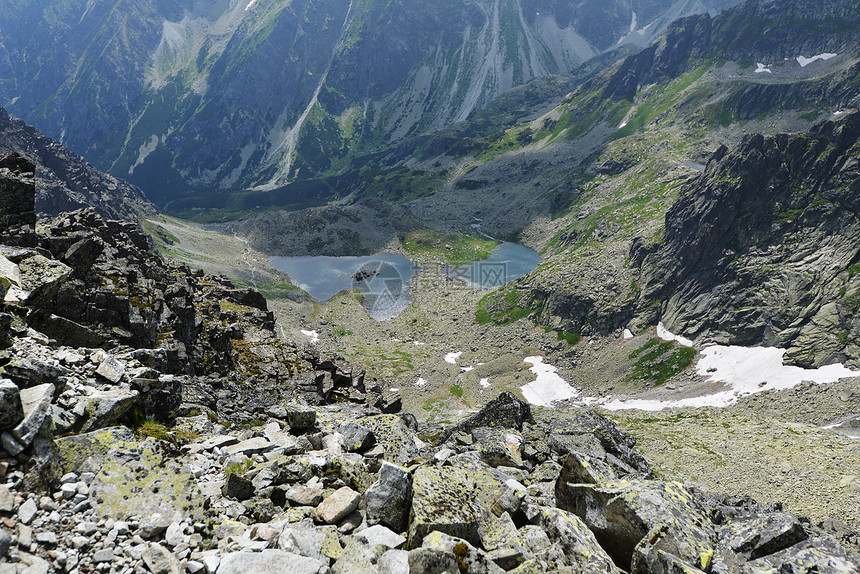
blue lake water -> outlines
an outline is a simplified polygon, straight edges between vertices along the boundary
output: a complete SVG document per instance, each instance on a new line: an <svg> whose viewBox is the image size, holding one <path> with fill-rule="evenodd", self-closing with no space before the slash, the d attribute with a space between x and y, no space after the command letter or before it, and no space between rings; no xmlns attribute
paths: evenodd
<svg viewBox="0 0 860 574"><path fill-rule="evenodd" d="M364 295L365 305L372 317L378 321L392 320L412 303L409 281L417 271L416 266L408 259L400 255L391 253L381 253L369 256L330 257L324 256L270 257L270 262L273 267L288 274L294 284L305 291L314 299L320 302L328 300L341 291L357 288Z"/></svg>
<svg viewBox="0 0 860 574"><path fill-rule="evenodd" d="M322 256L270 257L270 262L273 267L288 274L293 283L319 302L327 301L339 292L352 289L360 291L364 296L364 304L372 318L378 321L386 321L394 318L413 302L410 290L410 280L419 270L413 262L401 255L390 253L382 253L369 256L337 257ZM493 250L489 258L458 267L445 267L442 272L474 289L492 288L514 280L534 270L540 262L540 254L522 245L511 243L502 243Z"/></svg>
<svg viewBox="0 0 860 574"><path fill-rule="evenodd" d="M523 245L508 242L504 242L493 250L489 258L451 269L446 270L448 275L465 283L468 287L477 289L492 288L509 282L519 278L534 270L541 261L540 255L535 251Z"/></svg>

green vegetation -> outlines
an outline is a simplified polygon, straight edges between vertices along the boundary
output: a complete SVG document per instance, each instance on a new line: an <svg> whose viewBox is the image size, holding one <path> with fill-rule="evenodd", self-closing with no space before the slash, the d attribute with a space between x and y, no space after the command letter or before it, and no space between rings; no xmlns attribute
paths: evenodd
<svg viewBox="0 0 860 574"><path fill-rule="evenodd" d="M456 266L488 258L499 242L475 236L442 232L428 229L409 232L399 238L405 250L412 255L425 254L441 255L449 263Z"/></svg>
<svg viewBox="0 0 860 574"><path fill-rule="evenodd" d="M631 381L636 380L649 382L656 386L662 385L669 379L678 374L691 365L696 353L695 349L688 347L678 347L675 343L656 339L652 339L628 355L632 359L638 359L634 365L633 371L626 379Z"/></svg>
<svg viewBox="0 0 860 574"><path fill-rule="evenodd" d="M479 301L476 313L476 322L480 325L485 325L492 322L498 325L505 325L529 316L539 310L539 306L532 306L535 302L530 302L523 306L519 303L520 295L517 291L499 290L488 294Z"/></svg>
<svg viewBox="0 0 860 574"><path fill-rule="evenodd" d="M463 388L459 385L452 385L449 390L451 394L458 398L462 398L464 393Z"/></svg>
<svg viewBox="0 0 860 574"><path fill-rule="evenodd" d="M157 440L166 441L178 446L185 444L198 438L198 434L182 429L174 429L172 430L163 424L150 420L145 420L134 429L137 436L152 438Z"/></svg>
<svg viewBox="0 0 860 574"><path fill-rule="evenodd" d="M224 470L224 479L228 478L231 474L235 474L239 476L243 476L253 468L256 464L254 460L249 458L241 462L235 462L227 465Z"/></svg>
<svg viewBox="0 0 860 574"><path fill-rule="evenodd" d="M268 300L282 298L288 298L292 294L298 292L300 289L288 282L250 282L242 279L230 278L237 287L253 288L257 290Z"/></svg>

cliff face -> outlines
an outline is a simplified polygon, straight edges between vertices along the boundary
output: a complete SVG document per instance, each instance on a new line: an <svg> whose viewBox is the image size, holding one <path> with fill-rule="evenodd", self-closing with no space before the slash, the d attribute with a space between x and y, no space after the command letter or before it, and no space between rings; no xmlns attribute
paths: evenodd
<svg viewBox="0 0 860 574"><path fill-rule="evenodd" d="M132 219L141 216L155 213L156 209L145 197L139 188L99 171L80 157L67 149L58 142L45 136L36 129L10 117L4 109L0 107L0 152L19 154L25 161L33 164L35 176L35 210L53 215L91 205L101 216Z"/></svg>
<svg viewBox="0 0 860 574"><path fill-rule="evenodd" d="M404 2L310 0L262 2L236 0L208 3L174 0L163 2L119 2L22 3L6 0L0 3L0 104L113 174L143 186L153 198L165 199L178 190L251 187L275 188L287 182L313 176L368 150L465 119L504 91L542 75L565 72L605 50L627 43L644 45L659 34L674 17L724 6L727 1L695 3L669 0L590 0L573 6L566 2L507 0Z"/></svg>
<svg viewBox="0 0 860 574"><path fill-rule="evenodd" d="M735 150L719 149L703 175L689 184L667 214L664 241L640 266L643 301L660 301L664 322L690 336L734 344L765 343L789 348L789 357L802 366L816 366L834 361L847 361L855 367L860 359L860 325L856 313L860 292L860 163L860 114L854 113L838 121L819 124L808 134L747 137Z"/></svg>

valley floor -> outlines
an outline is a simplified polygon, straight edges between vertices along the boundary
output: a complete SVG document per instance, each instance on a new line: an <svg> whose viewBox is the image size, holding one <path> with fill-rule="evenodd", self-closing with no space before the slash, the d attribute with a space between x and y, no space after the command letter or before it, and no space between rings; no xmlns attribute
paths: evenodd
<svg viewBox="0 0 860 574"><path fill-rule="evenodd" d="M358 294L345 292L322 304L287 286L287 277L268 266L266 255L253 251L238 237L217 236L192 224L166 219L157 224L171 233L175 242L163 251L210 272L222 273L261 288L283 287L269 302L284 337L337 352L361 364L390 391L401 394L404 408L420 419L441 422L456 420L474 411L504 390L518 392L538 377L525 357L541 357L567 381L575 381L583 396L600 397L612 392L636 393L635 385L623 382L625 369L630 369L629 350L642 340L624 343L620 333L612 341L593 338L572 346L523 319L504 326L478 325L475 320L476 304L486 292L471 290L444 279L432 257L417 260L423 271L413 282L414 304L392 321L380 323L370 319ZM682 479L717 492L752 496L762 502L782 502L789 511L807 516L814 522L832 518L860 530L860 442L823 427L855 412L860 398L860 377L829 385L805 383L788 390L769 391L744 398L731 407L670 409L658 411L616 410L608 414L639 440L639 449L665 477ZM693 364L662 389L663 397L680 396L703 383ZM389 250L403 251L396 243Z"/></svg>

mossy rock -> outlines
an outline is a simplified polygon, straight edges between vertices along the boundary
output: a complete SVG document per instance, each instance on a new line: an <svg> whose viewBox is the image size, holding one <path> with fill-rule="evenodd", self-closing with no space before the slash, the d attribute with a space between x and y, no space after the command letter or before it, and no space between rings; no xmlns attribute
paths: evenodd
<svg viewBox="0 0 860 574"><path fill-rule="evenodd" d="M148 439L141 442L129 443L111 449L104 457L91 488L91 497L95 511L102 517L121 518L134 515L145 516L156 514L172 517L178 513L185 519L201 521L204 517L204 499L193 475L181 465L170 458L158 441Z"/></svg>

